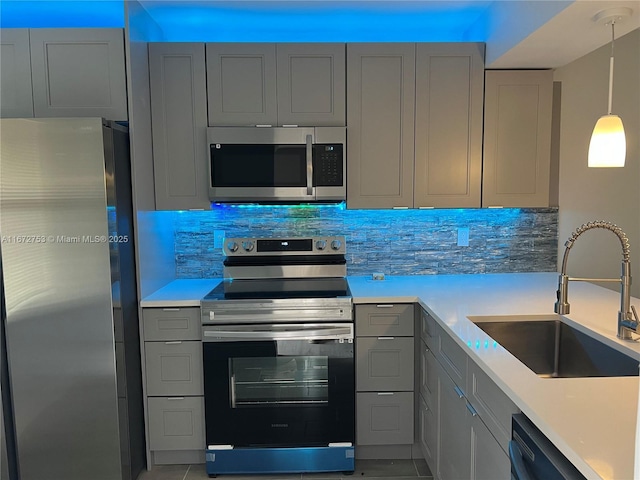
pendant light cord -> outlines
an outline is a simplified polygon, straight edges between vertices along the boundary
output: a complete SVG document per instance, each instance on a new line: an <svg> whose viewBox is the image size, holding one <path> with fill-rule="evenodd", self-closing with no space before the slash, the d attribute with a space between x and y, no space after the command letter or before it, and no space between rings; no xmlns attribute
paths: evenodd
<svg viewBox="0 0 640 480"><path fill-rule="evenodd" d="M608 114L611 115L612 111L612 105L613 83L614 61L614 50L615 28L615 21L612 21L611 24L612 31L611 54L610 60L609 79L609 84L608 107Z"/></svg>

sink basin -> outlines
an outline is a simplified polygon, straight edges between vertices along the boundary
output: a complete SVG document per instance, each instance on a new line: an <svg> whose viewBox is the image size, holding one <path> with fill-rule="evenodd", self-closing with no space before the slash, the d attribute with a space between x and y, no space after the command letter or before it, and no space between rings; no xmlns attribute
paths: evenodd
<svg viewBox="0 0 640 480"><path fill-rule="evenodd" d="M470 319L481 329L539 376L546 378L597 377L639 376L639 361L605 344L559 320L477 321L478 317Z"/></svg>

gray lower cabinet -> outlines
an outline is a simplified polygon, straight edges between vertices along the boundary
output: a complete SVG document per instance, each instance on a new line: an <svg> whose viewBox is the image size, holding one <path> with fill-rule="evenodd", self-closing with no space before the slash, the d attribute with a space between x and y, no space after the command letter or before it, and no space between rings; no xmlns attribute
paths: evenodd
<svg viewBox="0 0 640 480"><path fill-rule="evenodd" d="M149 424L149 435L150 449L155 451L162 450L178 450L191 449L195 450L204 448L202 440L204 436L204 397L169 397L165 398L148 398Z"/></svg>
<svg viewBox="0 0 640 480"><path fill-rule="evenodd" d="M357 392L357 399L356 419L357 427L357 436L356 441L357 445L392 445L413 444L414 438L414 418L413 411L414 397L413 392Z"/></svg>
<svg viewBox="0 0 640 480"><path fill-rule="evenodd" d="M1 56L0 83L0 117L103 117L110 120L128 121L128 113L125 66L124 31L120 28L26 28L22 29L0 29Z"/></svg>
<svg viewBox="0 0 640 480"><path fill-rule="evenodd" d="M470 424L470 416L464 394L461 390L453 381L441 366L438 370L438 402L439 408L437 418L437 464L436 475L443 480L454 480L470 478L471 447Z"/></svg>
<svg viewBox="0 0 640 480"><path fill-rule="evenodd" d="M410 458L415 434L414 408L415 400L414 387L415 383L414 308L413 304L371 304L373 305L355 305L356 405L356 452L357 458Z"/></svg>
<svg viewBox="0 0 640 480"><path fill-rule="evenodd" d="M249 126L260 125L283 126L291 125L306 126L345 126L345 43L317 43L313 44L299 43L206 43L209 126Z"/></svg>
<svg viewBox="0 0 640 480"><path fill-rule="evenodd" d="M422 310L421 321L430 320L430 325L422 330L423 335L420 350L420 390L418 420L419 441L422 453L435 477L441 480L456 480L460 479L489 480L510 478L510 464L508 456L508 445L511 435L511 415L520 411L497 386L478 366L454 340L426 311ZM423 338L428 338L435 349L427 345ZM433 333L425 337L427 331Z"/></svg>
<svg viewBox="0 0 640 480"><path fill-rule="evenodd" d="M207 118L207 105L205 51L203 43L163 43L149 43L149 63L155 202L157 210L209 209L210 203L208 196L208 157L206 140Z"/></svg>
<svg viewBox="0 0 640 480"><path fill-rule="evenodd" d="M165 308L143 308L143 348L145 363L144 369L148 442L151 464L175 464L204 463L205 440L204 425L204 386L202 368L202 353L200 309L195 307L169 307Z"/></svg>
<svg viewBox="0 0 640 480"><path fill-rule="evenodd" d="M521 70L487 70L486 74L485 87L483 181L482 206L527 207L549 207L549 196L553 83L553 72L549 70L537 70L533 71Z"/></svg>

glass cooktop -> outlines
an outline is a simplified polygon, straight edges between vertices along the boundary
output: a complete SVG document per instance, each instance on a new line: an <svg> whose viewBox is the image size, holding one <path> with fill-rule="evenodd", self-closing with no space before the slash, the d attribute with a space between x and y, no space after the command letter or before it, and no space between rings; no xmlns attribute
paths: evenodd
<svg viewBox="0 0 640 480"><path fill-rule="evenodd" d="M204 297L203 301L216 301L234 299L271 299L294 298L323 298L350 297L351 293L346 278L330 278L296 279L244 279L240 280L226 279L222 281L210 292Z"/></svg>

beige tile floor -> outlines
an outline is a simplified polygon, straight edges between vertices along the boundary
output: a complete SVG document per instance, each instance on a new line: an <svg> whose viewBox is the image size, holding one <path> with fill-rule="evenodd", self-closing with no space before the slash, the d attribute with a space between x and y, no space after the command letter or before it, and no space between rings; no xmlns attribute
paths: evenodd
<svg viewBox="0 0 640 480"><path fill-rule="evenodd" d="M414 460L356 460L356 469L353 475L347 475L340 473L294 474L266 475L255 475L251 476L241 475L220 475L218 479L239 480L354 480L362 478L374 478L378 480L409 480L413 479L432 480L432 475L425 461L416 459ZM205 471L204 465L172 465L168 466L158 466L140 476L137 480L204 480L209 478Z"/></svg>

